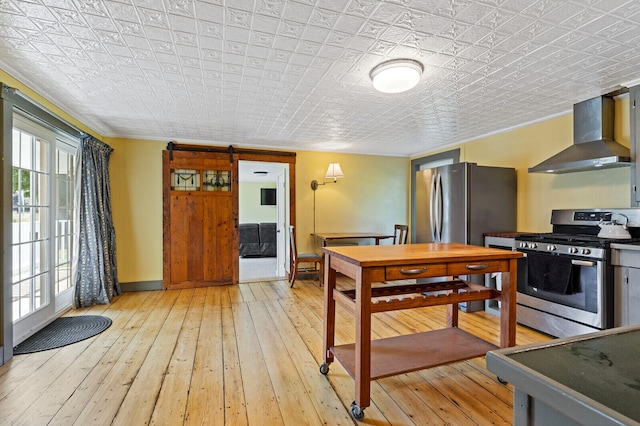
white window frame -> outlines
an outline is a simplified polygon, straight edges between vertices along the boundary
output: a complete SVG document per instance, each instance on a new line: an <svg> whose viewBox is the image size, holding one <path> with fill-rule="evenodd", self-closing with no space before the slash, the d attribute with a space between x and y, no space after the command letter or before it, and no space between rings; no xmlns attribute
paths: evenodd
<svg viewBox="0 0 640 426"><path fill-rule="evenodd" d="M77 151L80 141L64 133L56 131L33 121L21 114L13 114L13 127L47 141L48 179L48 188L49 212L47 225L48 229L48 254L47 258L48 270L47 275L50 297L47 306L34 310L18 320L13 322L13 341L15 346L37 331L45 326L66 311L71 308L73 295L73 285L59 294L55 294L56 274L55 248L56 238L57 184L56 177L56 154L58 149L77 155Z"/></svg>

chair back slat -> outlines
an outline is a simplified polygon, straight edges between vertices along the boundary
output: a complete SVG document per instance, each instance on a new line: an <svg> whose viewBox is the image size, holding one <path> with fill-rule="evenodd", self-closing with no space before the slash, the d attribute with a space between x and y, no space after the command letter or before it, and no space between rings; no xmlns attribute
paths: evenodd
<svg viewBox="0 0 640 426"><path fill-rule="evenodd" d="M407 225L398 224L394 225L394 235L393 244L405 244L407 243L408 231L408 225Z"/></svg>

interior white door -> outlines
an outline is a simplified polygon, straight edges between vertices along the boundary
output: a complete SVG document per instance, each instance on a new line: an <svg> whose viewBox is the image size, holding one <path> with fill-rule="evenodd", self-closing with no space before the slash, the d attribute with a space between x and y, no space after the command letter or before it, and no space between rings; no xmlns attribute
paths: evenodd
<svg viewBox="0 0 640 426"><path fill-rule="evenodd" d="M276 277L284 277L289 263L289 253L288 236L287 232L288 228L289 197L288 196L288 178L289 174L288 165L277 175L277 240L277 264Z"/></svg>

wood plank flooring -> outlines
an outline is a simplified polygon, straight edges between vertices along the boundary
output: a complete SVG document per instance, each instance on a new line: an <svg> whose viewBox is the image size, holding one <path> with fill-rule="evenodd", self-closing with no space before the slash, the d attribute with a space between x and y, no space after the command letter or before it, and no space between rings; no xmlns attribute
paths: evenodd
<svg viewBox="0 0 640 426"><path fill-rule="evenodd" d="M287 281L270 281L222 287L129 293L117 297L112 304L71 311L70 315L106 315L114 321L111 327L93 338L59 349L15 357L0 369L0 423L22 425L181 425L352 425L349 408L354 396L354 382L338 362L333 363L327 377L320 374L323 311L322 290L314 281L297 280L295 289L289 289ZM492 373L486 370L484 357L468 361L383 379L372 382L372 405L366 409L363 425L509 425L512 421L512 386L500 384ZM376 314L373 320L374 339L445 327L445 307L435 307ZM461 313L460 327L498 345L499 319L486 313ZM355 322L349 314L338 306L336 344L353 342ZM546 336L518 326L517 343L522 344L546 340ZM342 277L338 284L348 289L353 283Z"/></svg>

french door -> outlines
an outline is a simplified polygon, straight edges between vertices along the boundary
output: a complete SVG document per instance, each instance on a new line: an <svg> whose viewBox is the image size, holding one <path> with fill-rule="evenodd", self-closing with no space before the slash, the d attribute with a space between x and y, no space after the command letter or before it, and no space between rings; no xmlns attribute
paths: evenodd
<svg viewBox="0 0 640 426"><path fill-rule="evenodd" d="M13 200L12 215L12 309L14 346L50 322L64 310L72 305L72 284L71 267L72 261L75 160L78 141L61 135L14 113L12 140L12 196Z"/></svg>

